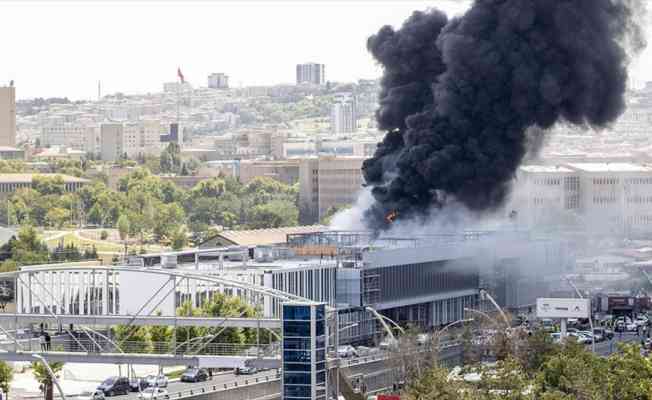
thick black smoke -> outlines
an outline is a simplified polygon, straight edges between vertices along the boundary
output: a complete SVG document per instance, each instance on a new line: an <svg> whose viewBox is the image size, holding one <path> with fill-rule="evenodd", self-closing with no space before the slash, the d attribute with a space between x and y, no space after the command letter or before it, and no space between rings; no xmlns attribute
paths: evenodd
<svg viewBox="0 0 652 400"><path fill-rule="evenodd" d="M629 47L642 47L642 33L634 21L634 0L476 0L464 16L450 20L440 11L416 12L397 31L387 25L368 40L368 49L384 69L379 108L376 115L380 128L388 132L374 156L363 164L363 172L367 183L371 186L375 202L366 212L367 223L373 228L385 228L393 218L415 218L426 217L452 201L460 202L473 211L493 210L502 204L515 171L533 142L525 132L530 128L544 130L561 121L582 126L603 127L616 119L624 109Z"/></svg>

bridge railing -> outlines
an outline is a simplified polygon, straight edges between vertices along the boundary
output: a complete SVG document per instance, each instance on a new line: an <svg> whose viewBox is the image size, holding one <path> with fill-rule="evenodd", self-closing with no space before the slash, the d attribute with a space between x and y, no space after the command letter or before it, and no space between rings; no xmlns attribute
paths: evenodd
<svg viewBox="0 0 652 400"><path fill-rule="evenodd" d="M269 357L278 354L278 346L263 345L259 347L255 344L209 343L202 346L195 344L175 344L171 342L129 341L119 343L120 350L113 344L104 340L92 340L88 338L79 338L62 337L53 339L49 345L40 343L38 338L20 341L18 350L46 352L69 352L147 354L162 354L195 355L234 356L249 356L253 357L260 356ZM0 347L7 350L13 350L14 342L5 342Z"/></svg>
<svg viewBox="0 0 652 400"><path fill-rule="evenodd" d="M241 388L244 390L243 396L234 396L230 394L226 397L230 400L247 399L253 399L280 394L280 385L276 385L272 387L260 387L263 383L280 382L281 375L279 370L275 370L267 375L252 377L243 381L234 381L225 383L213 384L209 382L204 386L191 388L183 390L168 393L166 399L173 400L191 397L206 394L230 391ZM160 400L164 400L162 397Z"/></svg>

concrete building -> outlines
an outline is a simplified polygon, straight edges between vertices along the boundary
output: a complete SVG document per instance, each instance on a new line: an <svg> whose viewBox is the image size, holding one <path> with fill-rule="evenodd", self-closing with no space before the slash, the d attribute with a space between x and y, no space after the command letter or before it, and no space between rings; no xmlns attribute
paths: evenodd
<svg viewBox="0 0 652 400"><path fill-rule="evenodd" d="M25 160L25 150L13 147L0 146L0 160Z"/></svg>
<svg viewBox="0 0 652 400"><path fill-rule="evenodd" d="M122 123L103 123L100 127L100 158L104 161L118 161L124 154L123 139L124 131L124 127Z"/></svg>
<svg viewBox="0 0 652 400"><path fill-rule="evenodd" d="M295 184L299 179L299 160L275 161L244 160L240 162L240 175L239 180L242 184L246 184L256 177L267 177L272 178L289 185Z"/></svg>
<svg viewBox="0 0 652 400"><path fill-rule="evenodd" d="M296 81L297 85L304 84L322 85L326 83L325 76L325 65L316 63L306 63L304 64L298 64L296 67Z"/></svg>
<svg viewBox="0 0 652 400"><path fill-rule="evenodd" d="M357 118L356 101L355 96L351 93L341 93L336 95L334 103L331 107L331 117L330 115L331 131L334 133L351 133L357 131Z"/></svg>
<svg viewBox="0 0 652 400"><path fill-rule="evenodd" d="M31 188L34 177L42 177L55 178L60 177L64 184L64 190L68 192L76 192L91 181L88 180L67 175L46 173L40 174L18 173L16 174L0 174L0 194L10 194L21 188Z"/></svg>
<svg viewBox="0 0 652 400"><path fill-rule="evenodd" d="M363 183L361 168L364 158L360 157L320 157L303 159L300 164L299 179L300 184L299 205L302 219L304 223L312 223L320 220L331 207L354 204Z"/></svg>
<svg viewBox="0 0 652 400"><path fill-rule="evenodd" d="M0 146L16 147L16 112L15 89L12 83L10 86L0 87Z"/></svg>
<svg viewBox="0 0 652 400"><path fill-rule="evenodd" d="M574 162L556 166L542 165L527 165L519 168L515 194L508 208L518 213L517 223L523 227L532 228L545 225L558 226L569 224L575 229L580 229L598 234L637 236L646 236L652 234L652 167L641 164L622 162Z"/></svg>
<svg viewBox="0 0 652 400"><path fill-rule="evenodd" d="M142 120L144 121L121 123L102 123L100 129L100 155L102 160L107 161L115 161L126 155L129 158L134 158L145 155L156 155L160 153L161 149L160 138L161 126L159 121L155 120Z"/></svg>
<svg viewBox="0 0 652 400"><path fill-rule="evenodd" d="M229 89L229 78L227 74L221 73L213 73L208 76L208 87L214 89Z"/></svg>

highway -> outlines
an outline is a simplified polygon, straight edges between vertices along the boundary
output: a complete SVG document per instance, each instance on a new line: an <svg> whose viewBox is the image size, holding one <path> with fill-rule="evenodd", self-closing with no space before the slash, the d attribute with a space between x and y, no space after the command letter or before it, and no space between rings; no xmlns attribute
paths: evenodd
<svg viewBox="0 0 652 400"><path fill-rule="evenodd" d="M247 381L250 382L257 380L255 379L264 380L267 376L270 379L275 378L277 373L276 370L266 370L252 375L242 375L236 376L233 372L216 374L207 381L194 383L180 382L178 381L169 383L167 389L171 395L177 392L186 392L191 390L201 392L201 389L212 390L214 385L218 389L226 384L230 387L234 387L234 383L243 384ZM123 395L114 397L117 400L138 400L138 391L125 396Z"/></svg>

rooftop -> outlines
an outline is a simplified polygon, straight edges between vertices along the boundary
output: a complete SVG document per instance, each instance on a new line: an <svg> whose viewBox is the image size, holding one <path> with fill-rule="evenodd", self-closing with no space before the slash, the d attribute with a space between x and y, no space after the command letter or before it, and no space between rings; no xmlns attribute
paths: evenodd
<svg viewBox="0 0 652 400"><path fill-rule="evenodd" d="M309 225L307 226L283 227L268 229L240 230L226 230L221 232L209 240L220 238L229 242L234 245L245 246L268 245L286 243L288 234L301 234L321 232L329 229L325 226L321 225Z"/></svg>
<svg viewBox="0 0 652 400"><path fill-rule="evenodd" d="M5 173L0 175L0 183L31 183L34 177L34 176L51 177L61 177L65 183L86 183L90 182L89 180L68 175L52 173Z"/></svg>
<svg viewBox="0 0 652 400"><path fill-rule="evenodd" d="M652 172L652 168L647 166L638 164L621 162L611 163L605 162L607 163L568 163L567 166L576 170L588 172Z"/></svg>
<svg viewBox="0 0 652 400"><path fill-rule="evenodd" d="M567 168L563 166L555 165L524 165L519 168L520 169L527 172L534 173L560 173L558 172L570 173L575 172L571 169Z"/></svg>

